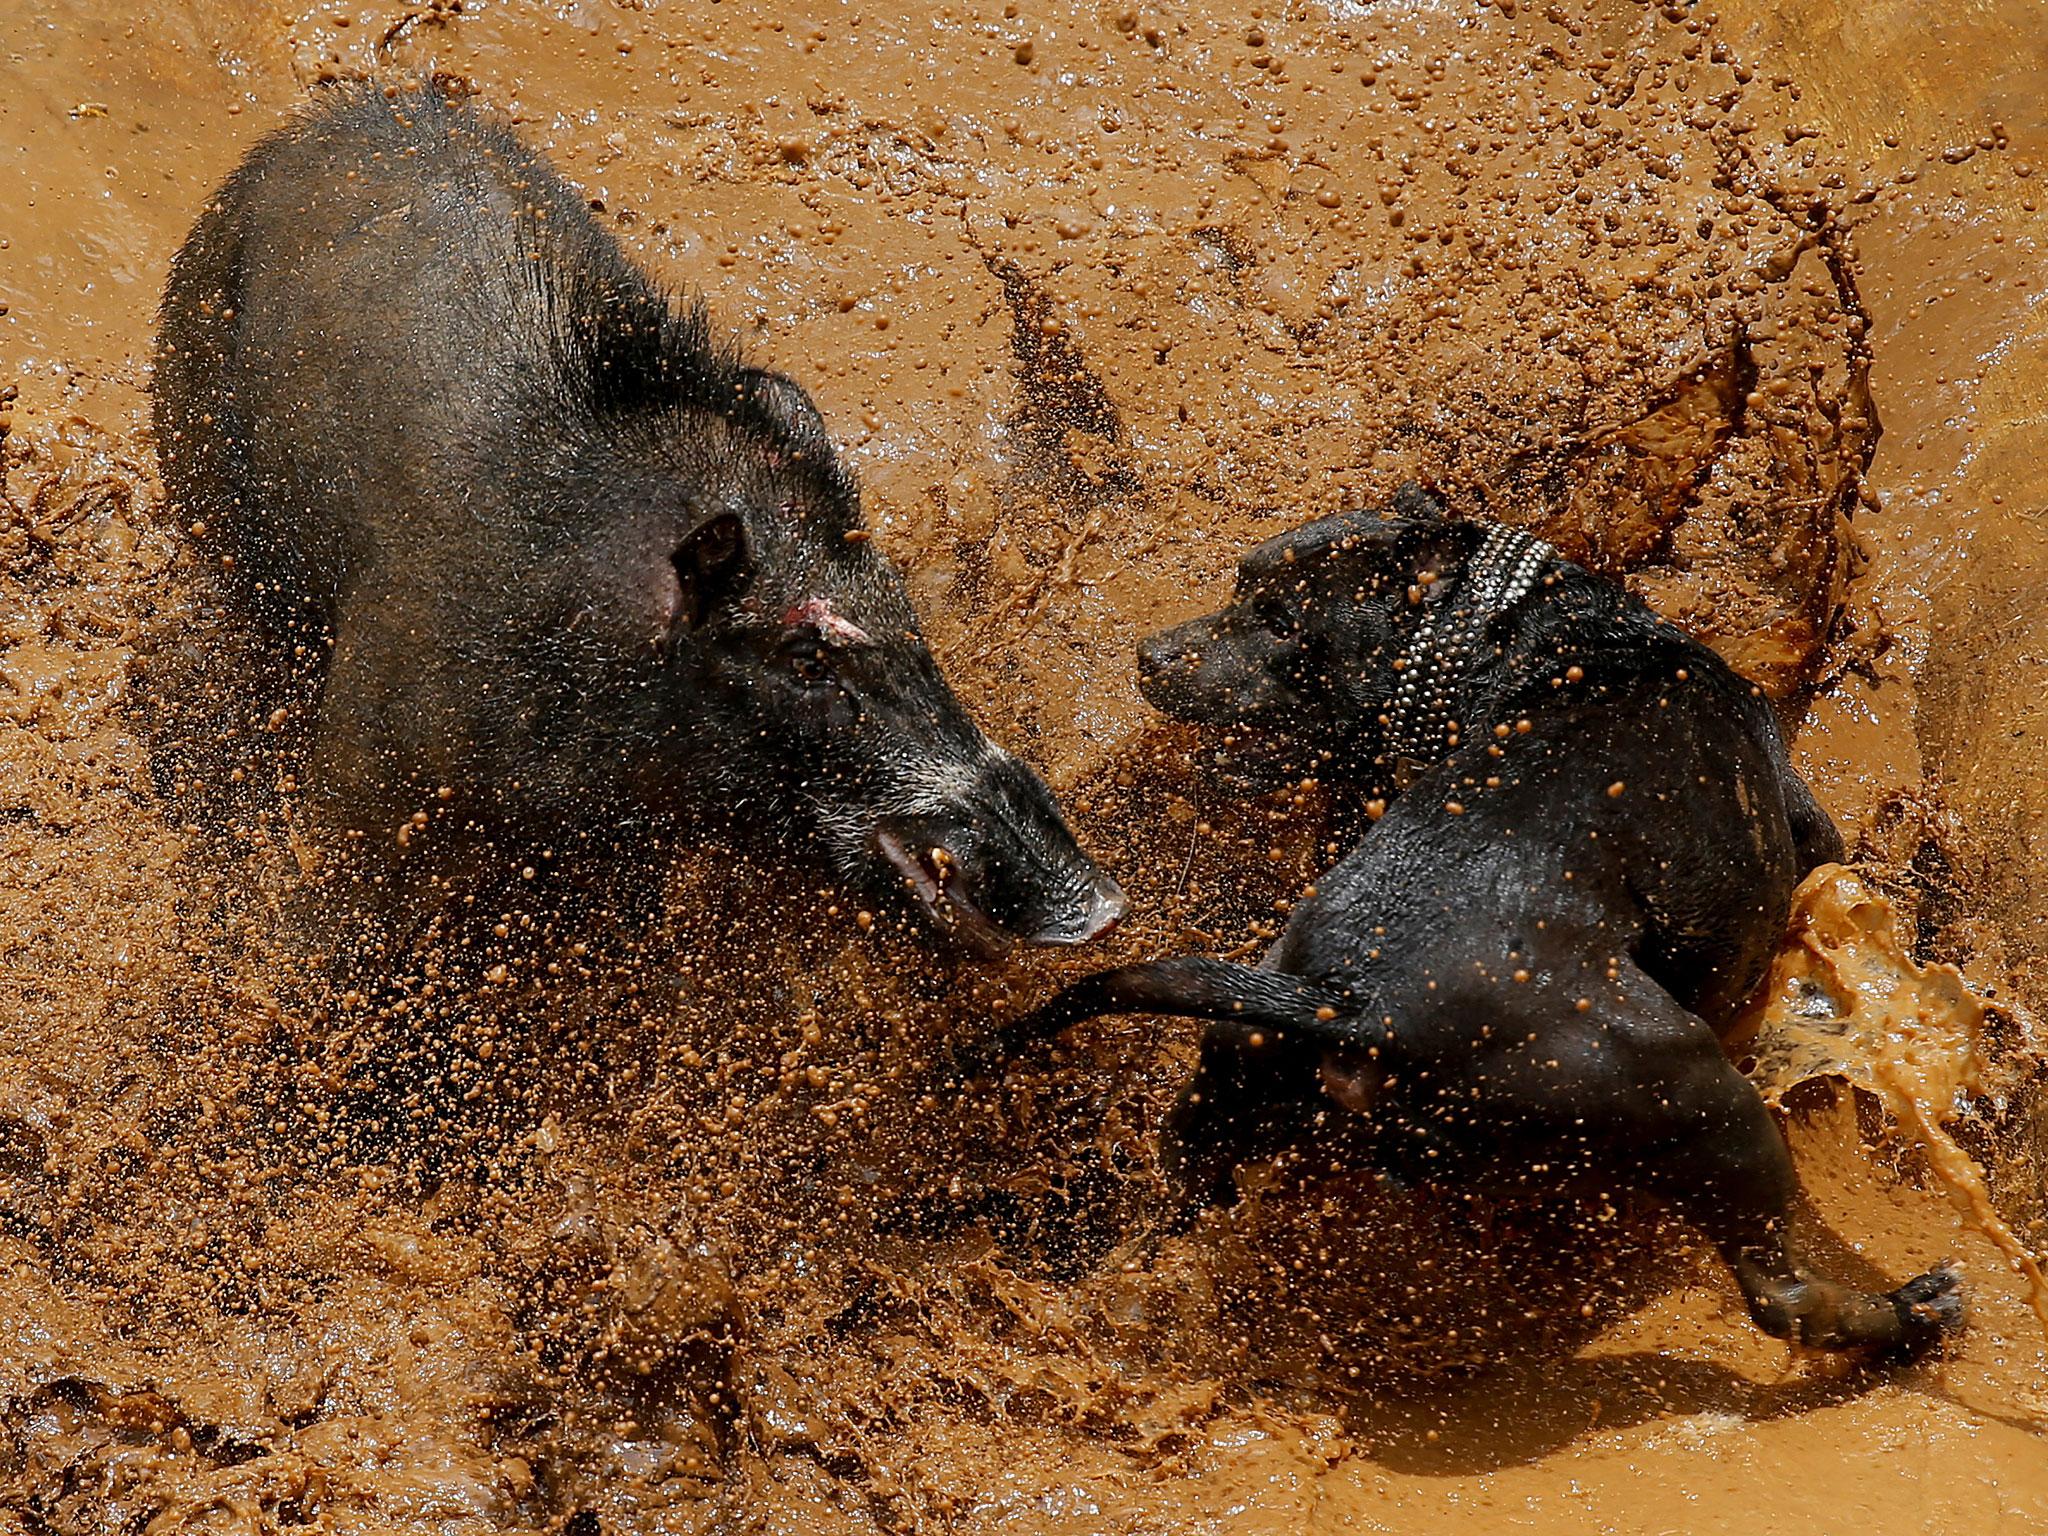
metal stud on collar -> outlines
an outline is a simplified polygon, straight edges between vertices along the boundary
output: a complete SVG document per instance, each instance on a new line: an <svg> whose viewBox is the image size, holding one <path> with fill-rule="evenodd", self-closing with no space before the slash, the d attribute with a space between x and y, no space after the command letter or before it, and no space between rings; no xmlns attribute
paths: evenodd
<svg viewBox="0 0 2048 1536"><path fill-rule="evenodd" d="M1427 607L1406 653L1396 663L1401 677L1387 719L1386 757L1397 763L1429 764L1441 756L1449 743L1457 687L1474 661L1479 641L1491 621L1517 604L1535 586L1544 565L1556 556L1555 547L1525 531L1495 525L1491 527L1459 576L1459 591Z"/></svg>

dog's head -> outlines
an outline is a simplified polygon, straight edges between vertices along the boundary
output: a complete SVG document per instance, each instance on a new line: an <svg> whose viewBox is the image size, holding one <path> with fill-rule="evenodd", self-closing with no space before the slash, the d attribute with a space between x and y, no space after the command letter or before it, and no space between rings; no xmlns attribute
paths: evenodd
<svg viewBox="0 0 2048 1536"><path fill-rule="evenodd" d="M1476 525L1447 521L1442 504L1417 485L1404 486L1389 507L1334 515L1266 541L1241 558L1235 595L1228 607L1151 636L1139 647L1139 683L1147 702L1172 717L1214 727L1242 727L1293 746L1349 752L1391 708L1401 674L1393 666L1416 627L1431 585L1456 574L1484 531Z"/></svg>

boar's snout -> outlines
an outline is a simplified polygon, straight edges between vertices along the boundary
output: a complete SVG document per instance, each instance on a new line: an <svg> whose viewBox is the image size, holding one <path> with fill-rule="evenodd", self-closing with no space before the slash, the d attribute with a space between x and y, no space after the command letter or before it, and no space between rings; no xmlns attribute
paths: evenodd
<svg viewBox="0 0 2048 1536"><path fill-rule="evenodd" d="M874 827L874 846L933 920L983 956L997 955L1016 941L1041 945L1078 945L1105 933L1121 919L1129 905L1119 885L1079 848L1046 787L1028 768L998 751L962 786L932 809L881 818Z"/></svg>

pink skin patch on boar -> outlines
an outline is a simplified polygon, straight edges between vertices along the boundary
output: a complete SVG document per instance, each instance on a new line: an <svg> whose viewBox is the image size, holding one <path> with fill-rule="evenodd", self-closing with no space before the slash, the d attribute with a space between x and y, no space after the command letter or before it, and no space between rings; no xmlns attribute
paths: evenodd
<svg viewBox="0 0 2048 1536"><path fill-rule="evenodd" d="M790 627L807 626L815 628L828 645L851 646L869 643L870 637L865 631L836 612L824 597L813 597L787 610L782 621Z"/></svg>

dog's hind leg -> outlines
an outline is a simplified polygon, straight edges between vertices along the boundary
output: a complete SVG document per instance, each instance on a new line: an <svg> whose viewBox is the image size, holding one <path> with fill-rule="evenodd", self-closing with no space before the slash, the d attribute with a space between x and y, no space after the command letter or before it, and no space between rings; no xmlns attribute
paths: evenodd
<svg viewBox="0 0 2048 1536"><path fill-rule="evenodd" d="M1842 861L1845 851L1842 835L1829 815L1797 772L1787 765L1784 770L1782 783L1789 825L1798 857L1801 876L1824 864Z"/></svg>
<svg viewBox="0 0 2048 1536"><path fill-rule="evenodd" d="M1682 1009L1648 977L1624 960L1616 973L1618 1009L1605 1022L1605 1076L1615 1103L1606 1113L1637 1161L1637 1184L1671 1203L1713 1241L1733 1268L1754 1321L1768 1333L1826 1351L1862 1348L1899 1353L1919 1352L1962 1322L1959 1277L1944 1265L1886 1293L1863 1292L1810 1273L1789 1246L1786 1229L1797 1182L1789 1152L1761 1097L1725 1056L1708 1025ZM1574 1095L1587 1124L1597 1124L1595 1106Z"/></svg>

